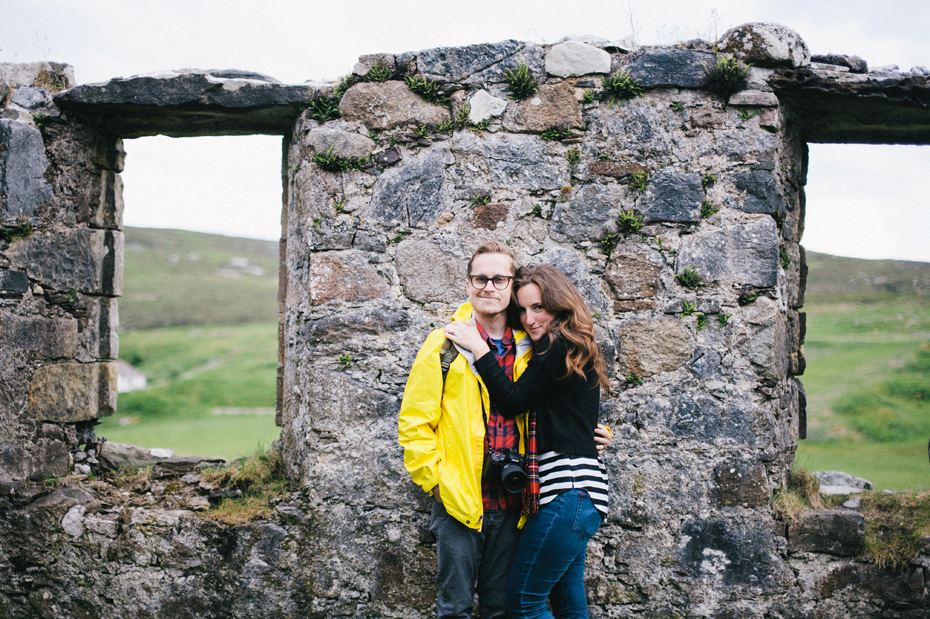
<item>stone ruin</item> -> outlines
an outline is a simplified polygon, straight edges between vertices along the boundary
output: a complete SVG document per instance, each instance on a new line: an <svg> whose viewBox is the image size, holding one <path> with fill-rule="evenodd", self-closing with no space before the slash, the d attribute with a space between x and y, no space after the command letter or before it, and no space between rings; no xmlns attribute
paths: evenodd
<svg viewBox="0 0 930 619"><path fill-rule="evenodd" d="M0 617L429 617L435 614L434 554L427 529L429 501L404 472L395 424L408 369L427 331L444 323L464 297L464 266L475 246L488 239L506 240L525 264L549 262L566 271L586 297L617 389L601 413L616 435L606 459L611 479L611 514L589 546L587 585L592 617L930 617L930 547L900 574L854 560L865 526L857 511L812 512L789 526L775 519L769 501L793 464L794 443L805 434L804 353L804 194L808 142L927 144L930 140L928 71L871 70L856 56L812 57L802 39L782 25L748 24L727 32L719 42L645 49L596 39L543 45L515 41L362 57L353 74L362 79L375 64L391 79L287 85L251 72L185 70L76 86L70 66L50 63L0 66L0 512ZM185 504L122 506L92 480L54 491L34 482L70 473L74 455L97 443L94 422L116 408L117 309L122 277L122 139L159 134L174 136L269 134L283 136L278 415L287 474L297 487L273 519L232 527L206 520ZM730 96L709 93L704 73L717 62L719 50L752 65L746 82ZM626 101L602 97L602 77L621 72L633 78L643 94ZM513 100L506 76L522 63L538 79L538 93ZM433 86L445 107L413 93L403 77ZM338 117L320 123L308 108L334 108L339 94ZM620 227L631 212L644 217L639 231ZM688 287L688 274L699 274L702 285Z"/></svg>

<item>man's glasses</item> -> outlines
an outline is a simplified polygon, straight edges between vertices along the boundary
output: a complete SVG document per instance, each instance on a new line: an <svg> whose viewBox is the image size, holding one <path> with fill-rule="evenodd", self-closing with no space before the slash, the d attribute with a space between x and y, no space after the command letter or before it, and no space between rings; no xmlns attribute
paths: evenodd
<svg viewBox="0 0 930 619"><path fill-rule="evenodd" d="M489 277L482 275L469 275L468 278L472 286L476 289L482 290L486 288L489 282L493 282L494 288L498 290L506 289L513 277L500 275Z"/></svg>

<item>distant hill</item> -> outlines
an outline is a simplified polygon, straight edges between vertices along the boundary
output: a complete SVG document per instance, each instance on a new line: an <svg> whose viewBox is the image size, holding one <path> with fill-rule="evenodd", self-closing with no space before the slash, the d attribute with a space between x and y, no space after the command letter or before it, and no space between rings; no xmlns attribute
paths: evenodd
<svg viewBox="0 0 930 619"><path fill-rule="evenodd" d="M120 331L173 326L267 322L277 320L277 302L279 251L277 242L240 238L178 230L125 227L124 294L119 301Z"/></svg>
<svg viewBox="0 0 930 619"><path fill-rule="evenodd" d="M865 301L870 302L905 297L920 298L930 302L930 263L892 260L869 260L841 257L813 252L807 252L808 274L806 304Z"/></svg>
<svg viewBox="0 0 930 619"><path fill-rule="evenodd" d="M124 296L119 300L120 330L212 324L231 324L273 321L277 320L277 300L279 253L278 242L240 238L178 230L126 227L125 235ZM904 297L930 302L930 263L846 258L808 251L809 273L807 291L807 306L819 303L889 300Z"/></svg>

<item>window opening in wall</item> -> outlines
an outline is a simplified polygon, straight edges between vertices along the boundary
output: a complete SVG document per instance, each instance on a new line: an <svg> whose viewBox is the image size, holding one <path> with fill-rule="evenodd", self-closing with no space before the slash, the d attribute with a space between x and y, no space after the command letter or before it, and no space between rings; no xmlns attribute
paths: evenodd
<svg viewBox="0 0 930 619"><path fill-rule="evenodd" d="M806 369L802 377L807 399L807 438L799 442L796 465L812 471L838 470L870 480L877 489L918 490L930 487L928 444L930 437L930 241L930 176L930 146L825 145L811 144L807 185L806 228L802 243L807 249L809 271L805 304L801 311L806 312Z"/></svg>
<svg viewBox="0 0 930 619"><path fill-rule="evenodd" d="M270 136L173 138L159 136L125 141L124 202L124 295L119 299L120 325L120 382L117 412L96 428L97 434L115 442L172 450L178 455L221 457L229 461L267 448L281 433L275 422L278 306L277 302L281 208L281 137Z"/></svg>

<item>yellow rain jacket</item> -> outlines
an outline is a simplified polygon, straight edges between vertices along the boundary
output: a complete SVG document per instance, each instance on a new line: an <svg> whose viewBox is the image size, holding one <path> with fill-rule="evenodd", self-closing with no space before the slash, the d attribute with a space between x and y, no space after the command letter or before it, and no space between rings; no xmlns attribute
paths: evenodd
<svg viewBox="0 0 930 619"><path fill-rule="evenodd" d="M444 507L450 515L472 529L481 530L483 514L481 482L483 466L485 431L482 403L485 411L490 411L487 388L473 366L474 356L468 351L457 346L459 352L449 368L444 389L440 360L441 348L445 338L443 329L436 329L430 333L417 355L407 381L399 415L399 442L404 448L404 463L414 482L430 494L438 484ZM531 341L523 331L515 331L514 336L517 348L513 371L515 381L523 372L531 355ZM474 323L470 302L458 308L452 319ZM526 414L517 418L521 439L518 447L521 453L525 452Z"/></svg>

